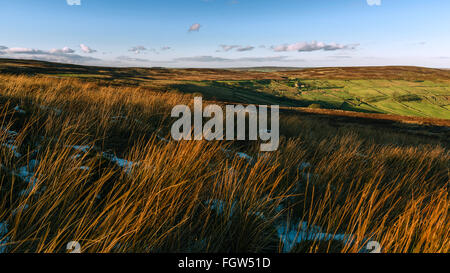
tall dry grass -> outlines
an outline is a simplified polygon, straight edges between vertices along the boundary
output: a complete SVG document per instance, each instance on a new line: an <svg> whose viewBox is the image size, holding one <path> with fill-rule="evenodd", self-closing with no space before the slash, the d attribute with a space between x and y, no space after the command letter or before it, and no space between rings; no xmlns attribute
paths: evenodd
<svg viewBox="0 0 450 273"><path fill-rule="evenodd" d="M85 252L364 252L368 241L379 241L383 252L449 252L450 245L449 199L448 195L450 154L445 143L421 137L381 132L365 128L335 128L311 119L295 116L281 116L282 141L278 152L258 153L258 143L238 142L174 142L167 136L171 125L170 112L174 105L191 103L192 96L172 93L162 93L139 87L107 87L81 81L19 76L0 76L0 221L7 232L0 232L0 249L9 252L65 252L67 242L78 241ZM236 152L244 152L252 158L244 157Z"/></svg>

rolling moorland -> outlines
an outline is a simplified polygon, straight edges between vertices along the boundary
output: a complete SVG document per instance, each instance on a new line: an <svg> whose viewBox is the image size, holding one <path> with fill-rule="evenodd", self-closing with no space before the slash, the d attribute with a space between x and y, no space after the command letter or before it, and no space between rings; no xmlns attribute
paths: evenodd
<svg viewBox="0 0 450 273"><path fill-rule="evenodd" d="M0 252L65 252L68 241L79 241L83 252L341 252L345 253L368 252L366 246L369 241L379 241L383 252L450 252L449 198L448 193L450 170L450 71L415 67L376 67L292 69L268 68L217 70L211 69L119 68L89 67L33 61L0 59ZM206 103L279 104L281 108L280 123L281 143L277 152L260 153L258 142L194 141L176 142L170 139L171 109L178 104L192 104L193 97L202 95Z"/></svg>
<svg viewBox="0 0 450 273"><path fill-rule="evenodd" d="M195 93L200 94L207 99L231 102L267 104L278 104L282 106L332 109L370 113L379 113L409 116L450 119L450 70L432 69L413 67L369 67L347 68L325 68L277 70L272 68L222 70L200 69L163 69L85 67L41 62L0 59L0 73L47 75L60 78L76 78L106 82L110 85L124 86L122 85L148 87L158 91L179 91L183 93Z"/></svg>

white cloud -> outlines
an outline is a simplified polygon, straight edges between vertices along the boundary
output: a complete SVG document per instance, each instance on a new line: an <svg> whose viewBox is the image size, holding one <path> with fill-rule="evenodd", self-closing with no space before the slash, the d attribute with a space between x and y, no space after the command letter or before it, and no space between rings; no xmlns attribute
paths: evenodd
<svg viewBox="0 0 450 273"><path fill-rule="evenodd" d="M24 48L16 47L14 48L8 48L4 50L3 51L7 54L30 54L45 55L50 53L42 50L29 48Z"/></svg>
<svg viewBox="0 0 450 273"><path fill-rule="evenodd" d="M143 46L136 46L131 48L127 51L137 54L144 54L147 52L152 52L156 54L157 54L161 53L158 51L166 51L171 49L171 47L169 46L164 46L159 49L151 48L147 48Z"/></svg>
<svg viewBox="0 0 450 273"><path fill-rule="evenodd" d="M293 44L288 44L276 46L273 46L272 49L276 52L298 51L299 52L309 52L322 50L327 51L343 50L354 49L359 45L357 44L343 45L335 43L328 44L321 42L314 41L312 42L301 42Z"/></svg>
<svg viewBox="0 0 450 273"><path fill-rule="evenodd" d="M80 6L81 4L81 0L66 0L67 4L71 6L75 6L73 5Z"/></svg>
<svg viewBox="0 0 450 273"><path fill-rule="evenodd" d="M68 47L65 47L61 49L54 49L50 50L50 53L61 53L70 54L75 53L75 50L72 49Z"/></svg>
<svg viewBox="0 0 450 273"><path fill-rule="evenodd" d="M199 31L201 27L201 25L197 23L195 24L194 24L190 27L188 31L190 32L195 31Z"/></svg>
<svg viewBox="0 0 450 273"><path fill-rule="evenodd" d="M134 46L136 47L132 47L132 48L128 50L131 52L136 53L134 54L139 54L143 52L149 50L146 47L142 46Z"/></svg>
<svg viewBox="0 0 450 273"><path fill-rule="evenodd" d="M98 51L93 49L92 49L84 44L80 44L80 47L84 53L94 53Z"/></svg>
<svg viewBox="0 0 450 273"><path fill-rule="evenodd" d="M58 62L67 63L86 64L95 61L99 61L99 59L77 55L74 50L67 47L60 49L45 50L39 49L28 48L18 47L9 48L1 45L0 50L0 55L5 55L11 58L20 58L37 60Z"/></svg>
<svg viewBox="0 0 450 273"><path fill-rule="evenodd" d="M366 0L368 5L373 6L381 6L381 0Z"/></svg>

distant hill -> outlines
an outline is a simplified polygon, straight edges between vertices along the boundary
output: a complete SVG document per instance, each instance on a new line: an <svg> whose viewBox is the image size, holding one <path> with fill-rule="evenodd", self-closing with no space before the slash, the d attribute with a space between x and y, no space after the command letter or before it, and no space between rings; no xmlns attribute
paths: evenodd
<svg viewBox="0 0 450 273"><path fill-rule="evenodd" d="M252 79L279 79L289 77L309 79L385 79L410 80L450 80L450 70L408 66L354 67L334 67L312 68L278 67L264 67L221 69L197 68L189 68L185 69L173 68L163 68L159 67L155 68L124 68L91 66L87 66L30 60L12 59L4 59L0 58L0 73L21 74L46 74L50 75L61 74L85 75L98 76L103 78L110 77L126 78L149 77L156 79L202 80L218 80L225 79L229 80Z"/></svg>
<svg viewBox="0 0 450 273"><path fill-rule="evenodd" d="M403 66L369 67L335 67L313 68L265 67L229 69L204 69L148 68L125 68L86 66L26 60L0 59L0 74L37 75L64 78L76 78L104 85L127 86L140 86L158 91L169 92L176 91L184 93L201 94L205 99L226 102L261 104L273 104L288 107L302 107L370 113L388 114L429 118L450 119L450 70Z"/></svg>

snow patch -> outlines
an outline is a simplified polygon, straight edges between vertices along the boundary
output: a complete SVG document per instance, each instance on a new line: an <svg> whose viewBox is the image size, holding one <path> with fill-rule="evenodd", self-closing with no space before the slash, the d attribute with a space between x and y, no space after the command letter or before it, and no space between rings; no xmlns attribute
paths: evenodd
<svg viewBox="0 0 450 273"><path fill-rule="evenodd" d="M206 200L206 205L209 206L210 209L216 211L217 214L220 215L224 213L226 208L227 208L228 203L222 200L215 199L211 199L207 201ZM236 202L233 202L230 209L230 215L228 216L232 217L233 214L236 207Z"/></svg>
<svg viewBox="0 0 450 273"><path fill-rule="evenodd" d="M20 167L17 171L13 171L13 174L17 176L29 184L28 188L25 190L21 191L20 195L25 195L29 194L34 187L35 187L38 182L34 172L37 167L38 167L39 163L39 161L35 160L31 160L28 166L26 166Z"/></svg>
<svg viewBox="0 0 450 273"><path fill-rule="evenodd" d="M27 204L23 204L25 205L21 205L17 208L12 211L12 215L14 216L19 213L21 213L29 208L29 205Z"/></svg>
<svg viewBox="0 0 450 273"><path fill-rule="evenodd" d="M10 238L5 236L8 234L8 226L7 222L0 222L0 254L2 254L7 253L8 249L9 248L5 245L8 244Z"/></svg>
<svg viewBox="0 0 450 273"><path fill-rule="evenodd" d="M248 154L241 152L237 152L236 155L238 157L246 160L250 162L251 162L255 159L253 157L248 155ZM228 154L233 154L234 152L234 151L227 149L221 148L222 151L227 154L228 157Z"/></svg>
<svg viewBox="0 0 450 273"><path fill-rule="evenodd" d="M343 234L333 234L322 232L322 228L315 226L309 226L307 222L301 221L296 225L290 225L287 222L282 224L277 227L277 232L280 239L283 244L283 253L289 253L297 243L308 241L332 241L330 240L340 241L345 244L349 242L353 241L353 235Z"/></svg>
<svg viewBox="0 0 450 273"><path fill-rule="evenodd" d="M302 173L302 178L307 181L314 181L318 179L319 177L319 175L317 174L306 172L308 173Z"/></svg>
<svg viewBox="0 0 450 273"><path fill-rule="evenodd" d="M26 111L25 111L18 106L20 105L17 105L14 109L15 111L21 114L26 114Z"/></svg>
<svg viewBox="0 0 450 273"><path fill-rule="evenodd" d="M312 167L312 165L308 162L302 162L299 167L300 172L301 171L305 171L304 170Z"/></svg>
<svg viewBox="0 0 450 273"><path fill-rule="evenodd" d="M165 138L158 135L155 136L160 140L164 142L169 143L169 142L170 141Z"/></svg>
<svg viewBox="0 0 450 273"><path fill-rule="evenodd" d="M18 151L17 153L18 147L16 145L8 144L6 143L2 145L2 146L6 147L11 150L16 158L18 158L22 156Z"/></svg>
<svg viewBox="0 0 450 273"><path fill-rule="evenodd" d="M53 111L58 115L62 114L62 110L57 108L53 108L42 105L38 106L43 110L51 110Z"/></svg>
<svg viewBox="0 0 450 273"><path fill-rule="evenodd" d="M12 131L5 128L6 127L1 127L1 130L5 131L6 135L6 143L2 144L2 146L9 148L13 153L15 157L21 157L22 155L18 152L17 151L18 148L15 144L14 146L15 138L16 138L18 134L16 131Z"/></svg>
<svg viewBox="0 0 450 273"><path fill-rule="evenodd" d="M116 156L111 154L105 153L103 153L103 156L119 166L120 167L125 169L124 171L129 174L131 171L134 165L140 164L134 162L119 158Z"/></svg>
<svg viewBox="0 0 450 273"><path fill-rule="evenodd" d="M245 159L249 161L252 161L253 159L254 158L244 153L240 152L239 151L236 155L241 158Z"/></svg>
<svg viewBox="0 0 450 273"><path fill-rule="evenodd" d="M83 155L78 154L71 156L71 160L72 159L74 160L79 158Z"/></svg>
<svg viewBox="0 0 450 273"><path fill-rule="evenodd" d="M84 153L87 153L91 148L90 146L86 145L81 146L79 145L72 146L68 145L67 145L64 147L71 148L72 148L78 151L80 151Z"/></svg>

